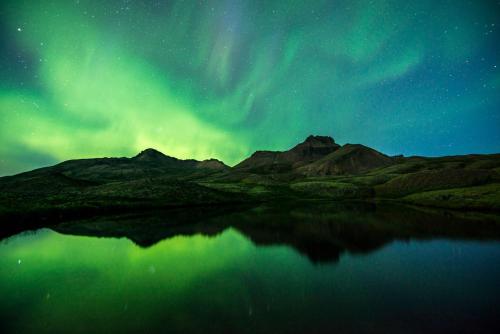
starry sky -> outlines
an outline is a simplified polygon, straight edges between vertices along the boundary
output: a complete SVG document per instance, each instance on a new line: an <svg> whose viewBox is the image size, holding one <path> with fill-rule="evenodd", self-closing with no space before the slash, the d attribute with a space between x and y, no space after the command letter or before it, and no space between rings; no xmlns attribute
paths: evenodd
<svg viewBox="0 0 500 334"><path fill-rule="evenodd" d="M439 155L500 152L500 0L371 0L284 1L256 0L183 1L81 0L3 0L0 5L1 60L0 65L0 175L8 175L72 158L130 156L150 146L178 158L218 158L232 165L258 149L285 150L310 134L330 135L339 143L363 143L388 154Z"/></svg>

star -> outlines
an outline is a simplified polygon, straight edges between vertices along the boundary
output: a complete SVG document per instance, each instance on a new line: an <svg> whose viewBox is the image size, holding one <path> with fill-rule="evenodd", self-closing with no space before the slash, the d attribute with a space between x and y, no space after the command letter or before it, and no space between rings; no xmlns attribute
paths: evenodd
<svg viewBox="0 0 500 334"><path fill-rule="evenodd" d="M22 30L21 26L20 28L19 26L17 29L18 32L21 32Z"/></svg>

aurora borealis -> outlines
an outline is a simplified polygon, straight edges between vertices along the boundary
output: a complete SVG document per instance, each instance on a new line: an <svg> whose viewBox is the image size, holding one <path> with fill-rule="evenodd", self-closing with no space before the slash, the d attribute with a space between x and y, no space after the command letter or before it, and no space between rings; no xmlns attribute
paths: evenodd
<svg viewBox="0 0 500 334"><path fill-rule="evenodd" d="M134 155L144 148L153 147L175 157L203 159L213 157L232 165L258 149L287 149L310 134L332 135L338 143L355 142L371 146L388 154L435 155L500 152L500 5L499 1L443 1L439 0L383 1L222 1L40 1L6 0L0 5L2 46L0 65L0 175L7 175L73 158Z"/></svg>

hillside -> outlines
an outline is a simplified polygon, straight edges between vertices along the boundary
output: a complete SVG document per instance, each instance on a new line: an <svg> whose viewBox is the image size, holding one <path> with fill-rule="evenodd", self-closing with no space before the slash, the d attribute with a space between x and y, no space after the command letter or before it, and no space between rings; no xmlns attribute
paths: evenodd
<svg viewBox="0 0 500 334"><path fill-rule="evenodd" d="M340 145L336 144L333 138L325 136L309 136L306 140L287 151L257 151L248 158L236 165L233 169L251 172L262 173L284 172L292 170L316 161L339 149Z"/></svg>
<svg viewBox="0 0 500 334"><path fill-rule="evenodd" d="M12 176L0 178L0 211L3 216L28 216L41 213L121 210L143 208L221 204L303 199L395 201L420 205L459 209L500 210L500 155L470 155L434 158L418 157L390 157L371 148L357 144L338 145L332 138L323 136L309 136L306 140L287 151L258 151L232 168L215 159L202 161L176 159L153 149L148 149L131 158L104 158L71 160L52 166Z"/></svg>

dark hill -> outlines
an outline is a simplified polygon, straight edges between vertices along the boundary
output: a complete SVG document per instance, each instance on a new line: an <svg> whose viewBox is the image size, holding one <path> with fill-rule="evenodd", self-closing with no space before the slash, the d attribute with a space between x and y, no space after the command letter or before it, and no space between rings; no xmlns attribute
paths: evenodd
<svg viewBox="0 0 500 334"><path fill-rule="evenodd" d="M131 159L134 161L141 162L155 163L166 164L179 165L179 166L183 164L188 165L193 165L197 162L191 159L187 160L182 160L172 157L166 155L161 152L151 148L142 151Z"/></svg>
<svg viewBox="0 0 500 334"><path fill-rule="evenodd" d="M240 170L269 173L289 171L313 162L324 157L340 148L340 145L336 144L332 137L325 136L308 136L306 140L287 151L258 151L248 158L236 165L233 169Z"/></svg>
<svg viewBox="0 0 500 334"><path fill-rule="evenodd" d="M375 150L365 146L357 144L347 144L343 146L336 144L332 137L324 136L309 136L306 140L287 151L282 152L270 151L257 151L251 156L234 167L235 170L264 174L290 172L310 176L319 176L353 174L358 174L373 169L390 165L397 160L385 155Z"/></svg>
<svg viewBox="0 0 500 334"><path fill-rule="evenodd" d="M89 210L105 210L115 208L161 207L170 206L207 204L242 201L246 196L235 198L221 191L202 186L191 180L205 177L225 170L230 167L215 159L200 161L191 159L183 160L168 156L153 149L148 149L131 158L104 158L69 160L51 167L42 168L12 176L0 178L0 213L16 213L24 215L34 212Z"/></svg>
<svg viewBox="0 0 500 334"><path fill-rule="evenodd" d="M60 212L75 212L78 216L83 211L101 212L108 210L201 205L242 202L269 201L288 199L315 199L344 200L348 199L393 200L415 204L459 209L500 210L500 155L470 155L434 158L418 157L390 157L366 146L354 144L339 145L329 136L308 136L306 140L286 151L259 151L232 168L215 159L200 161L190 159L184 160L171 157L153 149L147 149L132 158L105 158L70 160L53 166L7 177L0 177L0 217L7 215L27 215L51 212L60 218Z"/></svg>
<svg viewBox="0 0 500 334"><path fill-rule="evenodd" d="M215 159L211 160L200 161L192 159L183 160L168 156L154 149L147 149L132 158L102 158L90 159L70 160L59 164L49 168L52 172L56 171L66 176L81 180L100 182L131 180L147 177L151 177L166 176L170 175L174 176L193 174L205 174L217 171L223 170L228 167L221 162Z"/></svg>
<svg viewBox="0 0 500 334"><path fill-rule="evenodd" d="M356 174L373 169L389 165L394 163L393 159L375 150L365 146L357 144L346 144L337 150L318 160L299 169L300 172L311 176L341 175L348 174Z"/></svg>

